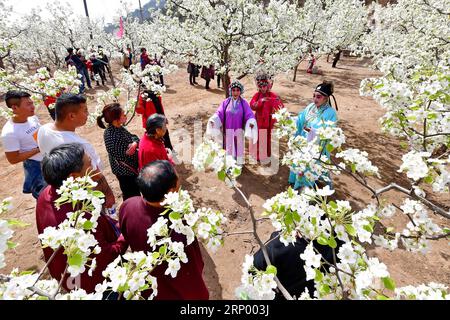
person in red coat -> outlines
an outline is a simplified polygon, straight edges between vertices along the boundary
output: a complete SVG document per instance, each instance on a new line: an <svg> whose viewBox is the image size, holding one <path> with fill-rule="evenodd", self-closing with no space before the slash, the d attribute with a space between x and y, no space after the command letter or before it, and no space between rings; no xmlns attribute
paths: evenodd
<svg viewBox="0 0 450 320"><path fill-rule="evenodd" d="M82 145L77 143L61 145L53 149L46 155L42 161L42 168L43 176L48 185L40 194L36 208L36 222L38 234L42 234L47 227L56 227L67 218L67 213L75 211L71 203L61 205L59 210L55 206L55 201L61 196L56 192L66 178L84 176L91 165L91 161L85 152ZM101 274L108 264L115 260L120 254L124 254L128 246L127 242L121 234L116 221L103 214L97 220L98 224L96 230L93 234L101 249L100 253L91 257L96 259L97 266L90 277L88 274L88 267L86 267L86 271L76 278L71 278L67 273L61 287L69 291L79 287L89 293L95 292L95 285L103 282L104 278ZM63 254L63 250L59 249L55 256L48 267L51 276L58 281L60 281L67 264L67 257ZM47 247L43 249L46 263L50 259L54 252L52 249Z"/></svg>
<svg viewBox="0 0 450 320"><path fill-rule="evenodd" d="M270 76L266 74L259 74L256 78L256 83L258 88L258 92L253 97L250 103L250 107L254 110L258 128L258 139L257 143L251 146L251 154L259 161L263 163L267 162L271 156L271 132L275 124L275 120L272 115L277 111L284 106L278 95L271 91L273 82Z"/></svg>
<svg viewBox="0 0 450 320"><path fill-rule="evenodd" d="M162 100L160 95L158 96L153 92L149 90L144 90L143 96L139 94L138 106L137 104L136 112L142 115L142 125L144 129L146 129L147 123L147 119L152 115L156 113L158 114L165 115L164 109L162 104ZM166 148L173 150L173 145L172 147L168 129L164 136L164 144Z"/></svg>
<svg viewBox="0 0 450 320"><path fill-rule="evenodd" d="M147 119L146 133L142 137L139 143L138 160L140 170L147 164L157 160L167 160L174 165L171 153L170 155L170 150L165 148L164 141L164 136L167 130L167 118L163 115L158 114L154 114Z"/></svg>
<svg viewBox="0 0 450 320"><path fill-rule="evenodd" d="M148 242L147 231L157 220L166 209L160 205L165 195L170 192L177 192L180 186L179 178L173 166L167 161L158 160L149 164L143 168L138 177L137 182L142 196L138 196L127 199L120 208L119 215L120 228L132 251L135 252L140 251L151 252L152 250ZM154 300L209 300L209 293L202 275L204 264L197 238L191 244L186 246L186 237L173 231L170 236L172 241L183 242L188 262L180 264L180 268L175 278L170 275L165 275L167 263L158 266L150 274L157 278L158 292ZM151 292L143 292L143 297L147 298Z"/></svg>

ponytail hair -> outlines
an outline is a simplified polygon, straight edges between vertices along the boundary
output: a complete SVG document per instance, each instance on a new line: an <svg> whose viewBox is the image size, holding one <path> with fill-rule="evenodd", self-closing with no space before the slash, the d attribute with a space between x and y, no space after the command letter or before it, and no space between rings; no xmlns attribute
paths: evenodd
<svg viewBox="0 0 450 320"><path fill-rule="evenodd" d="M112 104L105 105L100 116L97 117L97 124L100 128L105 129L106 129L106 127L103 121L103 120L110 125L114 121L120 119L121 115L123 111L119 103L110 103Z"/></svg>

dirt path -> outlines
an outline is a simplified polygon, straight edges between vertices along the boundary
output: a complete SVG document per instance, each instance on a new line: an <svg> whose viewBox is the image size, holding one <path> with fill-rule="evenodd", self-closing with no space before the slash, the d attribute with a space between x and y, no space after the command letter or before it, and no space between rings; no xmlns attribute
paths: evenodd
<svg viewBox="0 0 450 320"><path fill-rule="evenodd" d="M368 152L370 160L380 169L381 179L370 179L375 186L381 186L395 180L401 184L405 182L404 175L397 173L402 153L398 141L382 134L379 129L378 120L384 111L371 99L358 96L360 79L378 75L374 71L366 67L364 63L345 56L334 70L324 61L319 61L319 67L324 70L325 76L304 74L305 66L301 64L296 84L291 81L291 76L283 75L276 77L273 90L280 95L286 107L293 112L301 111L311 100L314 87L324 79L334 80L338 109L339 122L347 137L347 146L359 148ZM31 225L16 232L13 241L19 242L19 246L7 253L7 267L1 271L7 273L15 266L22 270L42 268L42 251L39 245L35 226L34 201L31 196L22 194L23 171L20 164L11 167L6 160L0 147L0 167L1 173L0 198L14 196L14 209L6 216L17 218ZM217 89L215 81L211 82L212 90L204 90L204 80L199 79L200 85L190 87L184 67L177 72L166 77L167 91L163 98L163 103L170 122L169 129L173 131L182 128L188 130L192 139L194 122L201 119L203 124L201 132L205 131L205 122L215 111L224 96L222 89ZM417 284L433 281L450 285L450 251L446 240L434 243L432 251L428 255L412 254L400 249L392 253L382 249L369 248L369 254L377 256L388 265L391 275L398 285ZM235 192L217 179L213 173L196 173L190 164L183 164L176 167L182 178L182 187L189 191L197 206L209 206L220 210L230 219L225 229L230 232L251 230L251 221L243 202ZM255 252L257 248L256 242L248 235L237 235L226 238L224 247L213 253L203 249L205 265L205 277L212 299L235 299L234 290L240 283L242 261L245 254ZM289 168L281 167L276 175L266 176L260 174L256 165L247 165L238 181L257 213L261 213L264 200L286 189ZM370 201L370 195L347 176L333 177L338 196L352 198L352 205L356 211ZM94 126L82 128L79 133L93 144L105 164L107 177L120 204L121 200L119 185L111 173L100 129ZM247 77L243 81L246 91L243 96L249 101L255 90L253 80ZM130 131L142 136L141 119L137 116L128 127ZM259 232L265 241L273 230L269 222L261 222ZM390 225L400 227L405 220L397 216L386 222ZM41 109L37 112L43 124L51 120L45 110ZM393 191L385 194L389 200L399 204L399 194ZM175 146L182 138L174 134L171 141ZM93 111L95 102L88 104ZM450 207L450 200L446 199L446 205Z"/></svg>

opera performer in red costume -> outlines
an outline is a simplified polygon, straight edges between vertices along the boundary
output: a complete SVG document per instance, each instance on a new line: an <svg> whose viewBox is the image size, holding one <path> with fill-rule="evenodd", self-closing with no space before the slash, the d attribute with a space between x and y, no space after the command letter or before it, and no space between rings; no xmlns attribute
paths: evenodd
<svg viewBox="0 0 450 320"><path fill-rule="evenodd" d="M276 120L272 117L274 113L284 106L278 95L271 91L273 84L272 77L265 73L259 73L255 79L258 90L254 95L250 103L251 109L255 111L255 115L258 129L258 138L257 143L251 146L250 148L252 156L262 163L267 163L270 161L271 153L271 132L274 126Z"/></svg>

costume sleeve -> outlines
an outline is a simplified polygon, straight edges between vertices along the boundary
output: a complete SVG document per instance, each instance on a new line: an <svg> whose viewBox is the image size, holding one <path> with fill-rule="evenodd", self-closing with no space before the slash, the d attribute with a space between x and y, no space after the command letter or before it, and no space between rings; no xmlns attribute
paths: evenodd
<svg viewBox="0 0 450 320"><path fill-rule="evenodd" d="M296 125L297 129L296 135L300 135L302 131L305 124L305 113L308 108L307 106L303 111L300 112L298 116Z"/></svg>
<svg viewBox="0 0 450 320"><path fill-rule="evenodd" d="M256 111L260 109L263 105L264 104L257 100L259 100L260 93L258 91L253 97L250 103L250 106L252 110Z"/></svg>
<svg viewBox="0 0 450 320"><path fill-rule="evenodd" d="M242 103L244 114L245 119L246 123L249 119L255 119L255 116L248 103L246 100L242 99Z"/></svg>
<svg viewBox="0 0 450 320"><path fill-rule="evenodd" d="M252 118L247 120L245 128L245 137L252 140L253 145L254 144L257 142L258 138L258 130L257 123L255 118ZM253 124L253 128L250 127L251 124Z"/></svg>
<svg viewBox="0 0 450 320"><path fill-rule="evenodd" d="M224 116L223 108L224 102L221 103L221 104L214 115L210 117L207 123L206 134L206 135L214 140L218 143L220 143L219 140L220 142L222 136L222 132L221 128L223 123L223 114Z"/></svg>
<svg viewBox="0 0 450 320"><path fill-rule="evenodd" d="M326 109L322 116L323 121L329 121L334 122L335 125L337 121L337 114L335 110L331 107L330 107Z"/></svg>
<svg viewBox="0 0 450 320"><path fill-rule="evenodd" d="M258 135L258 131L257 124L254 114L251 109L247 101L243 99L242 102L243 109L244 113L245 123L245 137L252 140L253 144L257 142ZM253 129L249 126L253 124Z"/></svg>

